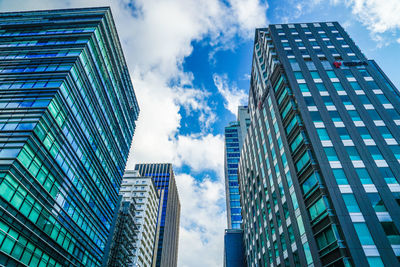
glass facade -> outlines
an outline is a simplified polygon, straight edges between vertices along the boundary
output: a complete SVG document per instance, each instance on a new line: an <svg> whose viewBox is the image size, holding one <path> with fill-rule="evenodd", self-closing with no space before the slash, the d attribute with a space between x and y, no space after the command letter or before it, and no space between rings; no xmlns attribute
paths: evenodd
<svg viewBox="0 0 400 267"><path fill-rule="evenodd" d="M179 234L180 208L180 203L173 170L172 164L168 163L160 164L154 163L156 164L136 164L135 169L143 176L148 177L148 176L152 177L160 198L159 207L159 214L157 224L158 232L158 236L156 236L154 250L155 266L177 266L177 258Z"/></svg>
<svg viewBox="0 0 400 267"><path fill-rule="evenodd" d="M243 140L246 135L247 129L250 123L250 119L247 106L238 106L238 120L230 123L229 126L225 127L225 183L226 200L227 210L227 223L228 229L240 229L242 221L238 177L238 166L240 155L240 150L243 143Z"/></svg>
<svg viewBox="0 0 400 267"><path fill-rule="evenodd" d="M99 266L102 260L115 209L118 202L118 194L139 110L111 13L109 8L78 9L7 13L0 13L0 166L0 251L0 263L5 265L54 266Z"/></svg>
<svg viewBox="0 0 400 267"><path fill-rule="evenodd" d="M336 22L273 25L256 31L249 101L251 124L242 148L239 169L243 221L247 262L253 266L398 266L400 257L399 235L400 223L399 213L400 169L399 161L400 123L400 93L373 60L368 60L340 25Z"/></svg>

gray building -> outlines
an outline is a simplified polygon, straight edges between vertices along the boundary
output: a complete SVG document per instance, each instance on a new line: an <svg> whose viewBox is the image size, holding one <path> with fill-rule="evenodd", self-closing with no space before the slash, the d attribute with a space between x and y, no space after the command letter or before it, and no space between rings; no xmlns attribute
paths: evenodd
<svg viewBox="0 0 400 267"><path fill-rule="evenodd" d="M399 183L400 175L400 130L400 93L373 60L368 60L341 26L336 22L316 23L273 25L256 31L249 98L251 124L241 152L239 169L246 256L250 266L398 266L400 253L400 187Z"/></svg>
<svg viewBox="0 0 400 267"><path fill-rule="evenodd" d="M153 262L155 261L157 267L161 266L172 267L177 266L179 233L180 211L180 204L178 192L176 185L172 164L168 163L150 163L148 164L136 164L135 169L143 176L148 177L152 177L160 198L159 207L160 216L158 217L157 226L159 230L155 240L155 249Z"/></svg>

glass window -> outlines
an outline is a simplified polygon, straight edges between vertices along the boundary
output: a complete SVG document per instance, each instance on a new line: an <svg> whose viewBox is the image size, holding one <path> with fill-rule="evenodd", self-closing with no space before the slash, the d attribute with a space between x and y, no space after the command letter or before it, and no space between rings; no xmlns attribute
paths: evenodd
<svg viewBox="0 0 400 267"><path fill-rule="evenodd" d="M329 228L325 230L316 237L316 239L319 250L321 250L328 246L337 240L336 239L336 238L333 231L331 227L329 227Z"/></svg>
<svg viewBox="0 0 400 267"><path fill-rule="evenodd" d="M309 92L309 88L308 88L307 84L299 84L300 91L303 92Z"/></svg>
<svg viewBox="0 0 400 267"><path fill-rule="evenodd" d="M332 71L326 71L327 74L329 78L337 78L337 77L334 71L330 70Z"/></svg>
<svg viewBox="0 0 400 267"><path fill-rule="evenodd" d="M346 146L345 148L351 160L361 160L360 156L358 152L354 146Z"/></svg>
<svg viewBox="0 0 400 267"><path fill-rule="evenodd" d="M344 105L351 105L353 104L348 95L341 95L339 96L341 100Z"/></svg>
<svg viewBox="0 0 400 267"><path fill-rule="evenodd" d="M356 172L362 184L373 184L373 183L369 174L367 170L368 169L362 168L356 168Z"/></svg>
<svg viewBox="0 0 400 267"><path fill-rule="evenodd" d="M349 212L350 213L354 213L361 212L355 198L353 194L342 194L345 204Z"/></svg>
<svg viewBox="0 0 400 267"><path fill-rule="evenodd" d="M347 177L346 176L343 170L341 169L333 169L333 174L338 185L347 185L348 183Z"/></svg>
<svg viewBox="0 0 400 267"><path fill-rule="evenodd" d="M386 126L379 126L377 127L383 138L388 139L394 138L393 137L392 135Z"/></svg>
<svg viewBox="0 0 400 267"><path fill-rule="evenodd" d="M391 168L386 167L382 167L377 169L379 170L379 171L382 176L387 184L398 184L398 183L394 175L390 169Z"/></svg>
<svg viewBox="0 0 400 267"><path fill-rule="evenodd" d="M391 245L400 245L400 234L393 222L381 222L381 224Z"/></svg>
<svg viewBox="0 0 400 267"><path fill-rule="evenodd" d="M381 103L382 104L390 104L390 102L385 95L381 94L380 94L376 95L376 96Z"/></svg>
<svg viewBox="0 0 400 267"><path fill-rule="evenodd" d="M339 135L342 140L350 140L350 137L348 132L346 128L344 127L339 127L337 128L336 128Z"/></svg>
<svg viewBox="0 0 400 267"><path fill-rule="evenodd" d="M328 106L332 106L334 105L332 100L330 96L322 96L322 99L325 105Z"/></svg>
<svg viewBox="0 0 400 267"><path fill-rule="evenodd" d="M304 79L304 77L301 71L295 71L294 74L296 79Z"/></svg>
<svg viewBox="0 0 400 267"><path fill-rule="evenodd" d="M328 161L337 161L339 160L336 153L335 149L332 147L324 147L324 150L326 155L328 159Z"/></svg>
<svg viewBox="0 0 400 267"><path fill-rule="evenodd" d="M320 77L319 73L316 71L310 71L311 77L314 79L319 79Z"/></svg>
<svg viewBox="0 0 400 267"><path fill-rule="evenodd" d="M336 111L328 111L329 114L333 122L337 122L340 121L338 122L342 121L340 116L338 112Z"/></svg>
<svg viewBox="0 0 400 267"><path fill-rule="evenodd" d="M319 181L319 177L318 173L314 172L303 182L302 186L303 194L307 194L318 182Z"/></svg>
<svg viewBox="0 0 400 267"><path fill-rule="evenodd" d="M310 111L311 118L313 122L322 122L322 119L320 114L319 111Z"/></svg>
<svg viewBox="0 0 400 267"><path fill-rule="evenodd" d="M372 120L382 120L382 119L375 109L368 109L367 111L369 115Z"/></svg>
<svg viewBox="0 0 400 267"><path fill-rule="evenodd" d="M387 210L379 194L380 193L367 193L367 195L370 201L373 208L374 208L375 212L387 212Z"/></svg>
<svg viewBox="0 0 400 267"><path fill-rule="evenodd" d="M303 137L301 133L300 132L292 142L290 145L292 153L293 152L294 152L302 142L303 141Z"/></svg>
<svg viewBox="0 0 400 267"><path fill-rule="evenodd" d="M315 103L312 97L304 97L304 99L306 103L307 106L315 106Z"/></svg>
<svg viewBox="0 0 400 267"><path fill-rule="evenodd" d="M323 91L327 91L327 90L324 84L322 83L317 83L315 84L319 92L320 90L320 92Z"/></svg>
<svg viewBox="0 0 400 267"><path fill-rule="evenodd" d="M332 83L334 87L337 91L344 91L344 89L340 82L334 82Z"/></svg>
<svg viewBox="0 0 400 267"><path fill-rule="evenodd" d="M366 223L362 222L356 222L358 223L354 223L354 226L357 234L362 245L375 245L373 241L372 237L368 228L367 227Z"/></svg>
<svg viewBox="0 0 400 267"><path fill-rule="evenodd" d="M310 250L308 242L307 242L303 244L303 246L306 258L307 264L308 265L312 264L313 262L312 256Z"/></svg>
<svg viewBox="0 0 400 267"><path fill-rule="evenodd" d="M318 217L325 212L327 208L326 206L323 198L320 198L320 199L313 204L313 205L308 208L311 220L312 221Z"/></svg>
<svg viewBox="0 0 400 267"><path fill-rule="evenodd" d="M385 267L383 263L381 258L378 256L370 256L368 257L367 258L368 262L370 266L377 267Z"/></svg>
<svg viewBox="0 0 400 267"><path fill-rule="evenodd" d="M359 69L360 74L364 77L371 77L371 76L367 70L365 69Z"/></svg>
<svg viewBox="0 0 400 267"><path fill-rule="evenodd" d="M370 100L369 99L366 95L358 95L358 97L361 102L361 103L365 105L366 104L371 104Z"/></svg>
<svg viewBox="0 0 400 267"><path fill-rule="evenodd" d="M310 157L308 151L306 151L300 158L296 163L296 167L297 171L299 171L303 169L306 164L310 161Z"/></svg>
<svg viewBox="0 0 400 267"><path fill-rule="evenodd" d="M384 159L380 151L377 146L367 146L368 151L370 152L374 160L382 160Z"/></svg>
<svg viewBox="0 0 400 267"><path fill-rule="evenodd" d="M350 78L354 77L354 76L351 71L350 69L344 69L342 70L344 75L345 75L346 78Z"/></svg>
<svg viewBox="0 0 400 267"><path fill-rule="evenodd" d="M356 128L360 135L362 139L372 139L368 130L366 127L358 127Z"/></svg>
<svg viewBox="0 0 400 267"><path fill-rule="evenodd" d="M355 110L348 110L348 113L353 121L361 121L361 119L358 112Z"/></svg>
<svg viewBox="0 0 400 267"><path fill-rule="evenodd" d="M355 90L361 90L361 88L358 82L350 82L351 87Z"/></svg>
<svg viewBox="0 0 400 267"><path fill-rule="evenodd" d="M322 140L330 140L329 136L326 130L327 129L322 128L318 128L317 131L318 135L321 141Z"/></svg>

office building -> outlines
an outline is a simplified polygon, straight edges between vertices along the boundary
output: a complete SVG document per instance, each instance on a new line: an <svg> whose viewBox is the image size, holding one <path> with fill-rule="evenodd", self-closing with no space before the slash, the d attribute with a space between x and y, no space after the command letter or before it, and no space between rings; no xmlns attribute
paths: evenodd
<svg viewBox="0 0 400 267"><path fill-rule="evenodd" d="M250 120L247 106L238 106L238 116L237 121L231 122L225 129L225 152L224 157L225 185L227 212L227 223L228 229L240 229L242 221L239 190L238 185L238 166L240 155L240 149L247 132L247 129L250 123Z"/></svg>
<svg viewBox="0 0 400 267"><path fill-rule="evenodd" d="M0 192L0 265L11 266L21 265L36 266L99 266L102 261L115 210L118 202L118 195L139 109L110 9L105 7L79 9L0 13Z"/></svg>
<svg viewBox="0 0 400 267"><path fill-rule="evenodd" d="M160 198L159 207L159 213L160 215L157 222L157 227L159 228L158 235L156 235L154 258L157 267L162 266L172 267L177 266L177 258L179 234L180 206L180 202L173 170L172 164L168 163L162 164L154 163L156 164L136 164L135 169L143 176L148 177L152 177Z"/></svg>
<svg viewBox="0 0 400 267"><path fill-rule="evenodd" d="M130 261L122 266L140 267L153 266L154 243L157 231L157 225L159 198L154 183L151 177L143 177L136 171L131 171L127 170L124 175L120 192L123 197L123 201L134 203L135 208L134 223L136 229L136 234L133 244L134 242L133 254Z"/></svg>
<svg viewBox="0 0 400 267"><path fill-rule="evenodd" d="M241 267L246 266L246 260L244 251L245 251L243 240L243 229L226 229L224 236L224 267Z"/></svg>
<svg viewBox="0 0 400 267"><path fill-rule="evenodd" d="M243 240L243 232L241 229L242 220L238 179L238 166L240 155L240 151L250 123L250 119L247 106L239 106L237 120L229 124L229 126L225 127L225 147L224 156L225 186L227 213L227 223L228 229L225 230L224 239L224 266L227 267L244 266L245 262Z"/></svg>
<svg viewBox="0 0 400 267"><path fill-rule="evenodd" d="M367 59L338 22L316 23L273 25L256 31L249 98L251 125L242 148L239 167L242 210L247 262L251 266L398 266L400 253L400 184L400 145L400 94L375 61Z"/></svg>
<svg viewBox="0 0 400 267"><path fill-rule="evenodd" d="M135 221L135 215L136 211L135 208L136 204L134 199L127 201L122 201L119 208L114 230L112 236L109 255L108 253L107 258L103 260L104 264L103 266L113 267L128 266L134 266L133 261L135 258L135 249L136 241L138 233L138 227Z"/></svg>

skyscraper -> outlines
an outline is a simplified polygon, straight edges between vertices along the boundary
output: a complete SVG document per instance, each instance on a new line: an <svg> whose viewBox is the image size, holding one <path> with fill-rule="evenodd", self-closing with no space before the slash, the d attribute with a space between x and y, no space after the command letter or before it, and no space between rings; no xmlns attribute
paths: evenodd
<svg viewBox="0 0 400 267"><path fill-rule="evenodd" d="M156 267L165 266L172 267L177 266L177 258L179 234L180 207L180 203L173 170L172 164L168 163L164 164L156 164L136 164L135 169L143 176L148 176L152 177L159 194L160 199L159 208L159 216L157 224L159 228L159 233L156 237L155 252L155 257Z"/></svg>
<svg viewBox="0 0 400 267"><path fill-rule="evenodd" d="M225 129L225 161L224 165L225 175L225 187L227 211L227 221L228 229L240 229L242 221L238 180L238 164L240 156L240 149L247 132L247 129L250 123L250 119L247 106L238 106L238 116L237 121L231 122Z"/></svg>
<svg viewBox="0 0 400 267"><path fill-rule="evenodd" d="M1 147L0 158L0 264L8 266L23 264L31 266L47 265L56 266L100 266L118 199L118 194L139 110L110 9L106 7L81 9L0 13L0 143Z"/></svg>
<svg viewBox="0 0 400 267"><path fill-rule="evenodd" d="M225 186L227 213L227 223L228 229L225 230L224 237L224 266L229 267L239 267L245 265L243 238L243 232L241 228L242 221L240 200L238 178L238 166L240 155L240 150L247 132L247 129L250 123L250 118L247 106L239 106L237 120L229 124L229 126L225 127L225 147L224 156Z"/></svg>
<svg viewBox="0 0 400 267"><path fill-rule="evenodd" d="M400 145L400 93L373 60L368 60L341 26L337 22L271 25L267 28L256 30L249 100L251 124L241 152L239 171L247 259L250 266L397 266L400 253L400 220L399 216L400 192Z"/></svg>

